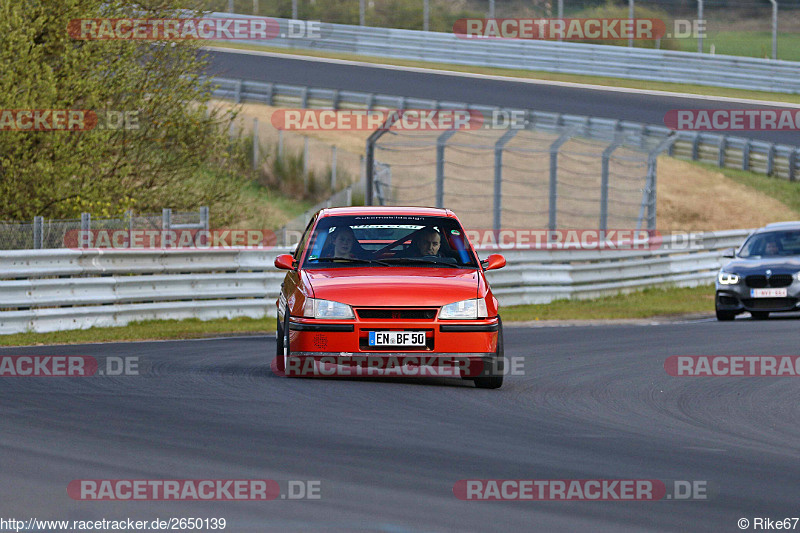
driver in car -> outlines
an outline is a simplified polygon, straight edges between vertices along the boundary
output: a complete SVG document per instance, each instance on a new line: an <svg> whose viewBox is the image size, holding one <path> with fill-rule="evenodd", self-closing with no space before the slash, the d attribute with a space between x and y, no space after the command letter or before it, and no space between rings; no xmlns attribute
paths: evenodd
<svg viewBox="0 0 800 533"><path fill-rule="evenodd" d="M431 227L427 227L419 232L412 241L413 250L417 253L419 257L432 256L439 257L439 252L441 244L441 236L436 230Z"/></svg>

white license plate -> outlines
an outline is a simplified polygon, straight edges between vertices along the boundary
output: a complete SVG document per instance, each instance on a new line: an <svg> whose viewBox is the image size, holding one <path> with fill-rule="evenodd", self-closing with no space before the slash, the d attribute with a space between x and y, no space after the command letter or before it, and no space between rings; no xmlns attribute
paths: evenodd
<svg viewBox="0 0 800 533"><path fill-rule="evenodd" d="M425 346L425 331L369 331L369 346Z"/></svg>
<svg viewBox="0 0 800 533"><path fill-rule="evenodd" d="M786 297L787 295L787 288L766 288L764 289L751 289L750 294L752 298L763 298Z"/></svg>

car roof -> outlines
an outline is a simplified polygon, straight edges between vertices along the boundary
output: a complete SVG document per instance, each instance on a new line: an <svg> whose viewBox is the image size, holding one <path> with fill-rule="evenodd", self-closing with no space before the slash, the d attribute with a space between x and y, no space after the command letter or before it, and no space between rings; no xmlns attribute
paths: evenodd
<svg viewBox="0 0 800 533"><path fill-rule="evenodd" d="M320 217L339 216L355 216L378 215L403 215L426 216L440 216L456 218L454 213L448 209L443 208L421 207L383 206L359 206L357 207L340 207L326 208L321 210Z"/></svg>
<svg viewBox="0 0 800 533"><path fill-rule="evenodd" d="M800 221L787 221L785 222L781 222L773 223L769 224L755 232L758 233L781 229L788 230L800 230Z"/></svg>

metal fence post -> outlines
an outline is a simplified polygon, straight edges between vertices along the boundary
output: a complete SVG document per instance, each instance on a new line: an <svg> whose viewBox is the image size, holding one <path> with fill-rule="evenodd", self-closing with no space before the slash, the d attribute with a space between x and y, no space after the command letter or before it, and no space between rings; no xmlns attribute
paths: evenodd
<svg viewBox="0 0 800 533"><path fill-rule="evenodd" d="M693 138L692 143L692 160L699 160L699 146L701 138L699 132L696 132Z"/></svg>
<svg viewBox="0 0 800 533"><path fill-rule="evenodd" d="M254 117L253 120L253 160L252 162L254 170L258 168L260 153L259 130L259 123L258 118Z"/></svg>
<svg viewBox="0 0 800 533"><path fill-rule="evenodd" d="M365 9L365 1L367 0L359 0L359 25L361 26L365 26L366 24L365 20L366 16Z"/></svg>
<svg viewBox="0 0 800 533"><path fill-rule="evenodd" d="M337 176L337 148L335 145L331 147L332 152L331 155L331 180L330 184L331 192L335 191Z"/></svg>
<svg viewBox="0 0 800 533"><path fill-rule="evenodd" d="M657 158L660 153L668 149L670 144L675 143L676 137L674 132L663 140L648 154L647 167L647 175L645 187L643 191L642 202L640 206L640 211L636 229L641 229L645 208L647 212L647 230L656 230L656 197L657 175Z"/></svg>
<svg viewBox="0 0 800 533"><path fill-rule="evenodd" d="M298 0L292 0L292 19L297 20L298 18Z"/></svg>
<svg viewBox="0 0 800 533"><path fill-rule="evenodd" d="M778 4L776 0L770 0L772 7L772 58L773 60L777 59L777 36L778 14Z"/></svg>
<svg viewBox="0 0 800 533"><path fill-rule="evenodd" d="M161 243L161 247L165 249L165 237L167 233L171 228L171 208L162 208L162 220Z"/></svg>
<svg viewBox="0 0 800 533"><path fill-rule="evenodd" d="M725 160L727 144L727 137L723 135L720 140L719 146L718 161L718 167L723 168L725 165Z"/></svg>
<svg viewBox="0 0 800 533"><path fill-rule="evenodd" d="M798 149L794 149L789 152L788 159L788 179L792 182L796 180L795 174L797 161Z"/></svg>
<svg viewBox="0 0 800 533"><path fill-rule="evenodd" d="M602 153L601 188L601 196L600 213L599 228L603 231L607 230L608 208L609 169L609 164L611 155L615 149L624 143L624 135L619 131L614 140Z"/></svg>
<svg viewBox="0 0 800 533"><path fill-rule="evenodd" d="M504 147L516 134L520 130L516 129L508 129L495 144L494 173L494 205L493 226L494 232L499 232L502 224L502 158Z"/></svg>
<svg viewBox="0 0 800 533"><path fill-rule="evenodd" d="M751 142L748 138L745 143L742 150L742 164L741 166L742 170L749 170L750 164L750 158Z"/></svg>
<svg viewBox="0 0 800 533"><path fill-rule="evenodd" d="M228 13L233 13L234 11L234 0L228 0Z"/></svg>
<svg viewBox="0 0 800 533"><path fill-rule="evenodd" d="M278 133L278 156L281 157L283 156L283 130L279 128Z"/></svg>
<svg viewBox="0 0 800 533"><path fill-rule="evenodd" d="M423 31L429 31L429 0L423 0Z"/></svg>
<svg viewBox="0 0 800 533"><path fill-rule="evenodd" d="M302 170L304 182L304 190L307 194L308 190L308 165L309 143L309 138L304 136L304 146L303 155Z"/></svg>
<svg viewBox="0 0 800 533"><path fill-rule="evenodd" d="M436 157L436 207L440 208L444 208L444 165L445 163L444 156L445 149L447 141L458 131L453 129L444 132L437 138Z"/></svg>
<svg viewBox="0 0 800 533"><path fill-rule="evenodd" d="M125 217L128 223L128 238L127 247L130 248L132 247L133 232L134 228L133 214L133 210L130 209L125 212Z"/></svg>
<svg viewBox="0 0 800 533"><path fill-rule="evenodd" d="M698 31L698 53L703 54L703 35L702 31ZM703 21L703 0L698 0L698 21Z"/></svg>
<svg viewBox="0 0 800 533"><path fill-rule="evenodd" d="M242 96L242 89L243 81L242 79L238 79L235 83L235 97L234 99L236 103L241 103Z"/></svg>
<svg viewBox="0 0 800 533"><path fill-rule="evenodd" d="M83 248L88 247L91 241L90 231L91 231L91 213L81 213L81 232L80 245L79 247Z"/></svg>
<svg viewBox="0 0 800 533"><path fill-rule="evenodd" d="M766 176L773 176L774 167L775 149L775 144L770 144L767 154L767 161Z"/></svg>
<svg viewBox="0 0 800 533"><path fill-rule="evenodd" d="M254 15L258 15L259 11L259 0L253 0L253 13Z"/></svg>
<svg viewBox="0 0 800 533"><path fill-rule="evenodd" d="M634 0L629 0L628 5L629 3L629 19L634 19ZM634 43L633 42L633 38L631 35L628 39L628 47L633 47ZM561 17L561 15L558 16Z"/></svg>
<svg viewBox="0 0 800 533"><path fill-rule="evenodd" d="M200 206L200 220L202 227L203 231L209 231L209 207L205 206Z"/></svg>
<svg viewBox="0 0 800 533"><path fill-rule="evenodd" d="M43 216L35 216L33 224L33 249L43 249Z"/></svg>
<svg viewBox="0 0 800 533"><path fill-rule="evenodd" d="M550 153L549 184L549 205L548 230L555 230L557 227L557 186L558 164L558 152L561 146L572 137L578 126L576 125L567 130L555 141L551 145L549 149Z"/></svg>
<svg viewBox="0 0 800 533"><path fill-rule="evenodd" d="M274 104L274 83L269 83L267 84L267 88L266 101L267 105L273 106Z"/></svg>

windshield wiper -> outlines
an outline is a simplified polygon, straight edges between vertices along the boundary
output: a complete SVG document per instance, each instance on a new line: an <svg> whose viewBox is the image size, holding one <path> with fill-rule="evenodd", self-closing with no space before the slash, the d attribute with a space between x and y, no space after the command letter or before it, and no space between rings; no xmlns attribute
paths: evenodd
<svg viewBox="0 0 800 533"><path fill-rule="evenodd" d="M309 259L312 261L343 261L355 263L370 264L378 264L384 266L392 266L380 260L370 259L355 258L337 257L321 257L319 258Z"/></svg>
<svg viewBox="0 0 800 533"><path fill-rule="evenodd" d="M464 268L468 268L471 266L461 266L457 264L448 262L438 261L432 259L410 258L386 258L382 260L386 262L399 263L406 262L413 263L426 264L430 264L438 266L445 266L459 269Z"/></svg>

